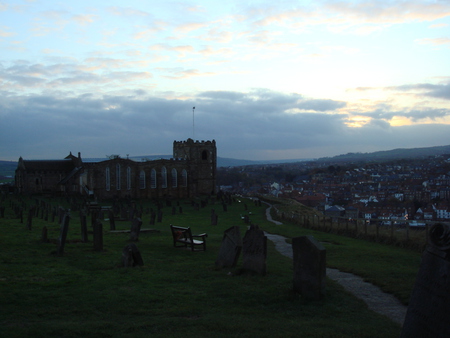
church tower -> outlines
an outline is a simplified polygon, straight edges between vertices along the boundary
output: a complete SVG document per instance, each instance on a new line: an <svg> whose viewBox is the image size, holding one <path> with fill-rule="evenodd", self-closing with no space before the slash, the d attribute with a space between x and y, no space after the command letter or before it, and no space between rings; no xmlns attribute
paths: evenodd
<svg viewBox="0 0 450 338"><path fill-rule="evenodd" d="M195 141L189 138L185 141L174 141L173 148L173 157L186 160L188 162L189 170L189 174L188 181L193 189L192 193L195 195L200 194L216 194L216 180L217 152L215 140L209 141Z"/></svg>

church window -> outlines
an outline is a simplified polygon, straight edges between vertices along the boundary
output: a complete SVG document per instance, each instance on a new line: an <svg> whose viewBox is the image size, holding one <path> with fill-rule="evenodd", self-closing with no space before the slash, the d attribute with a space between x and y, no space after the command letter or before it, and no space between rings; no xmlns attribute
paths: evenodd
<svg viewBox="0 0 450 338"><path fill-rule="evenodd" d="M181 178L182 176L182 183L181 183L183 187L187 187L187 172L184 168L182 171Z"/></svg>
<svg viewBox="0 0 450 338"><path fill-rule="evenodd" d="M145 171L143 170L140 171L139 179L139 183L140 189L144 189L146 188L146 184L145 179L146 178Z"/></svg>
<svg viewBox="0 0 450 338"><path fill-rule="evenodd" d="M156 188L157 186L157 182L156 171L157 170L153 169L151 171L151 188Z"/></svg>
<svg viewBox="0 0 450 338"><path fill-rule="evenodd" d="M161 187L163 188L167 188L167 171L165 167L162 167L161 172Z"/></svg>
<svg viewBox="0 0 450 338"><path fill-rule="evenodd" d="M105 171L106 188L107 191L110 191L110 169L108 166Z"/></svg>
<svg viewBox="0 0 450 338"><path fill-rule="evenodd" d="M121 168L120 164L116 164L116 190L121 190Z"/></svg>
<svg viewBox="0 0 450 338"><path fill-rule="evenodd" d="M129 167L127 167L127 190L131 190L131 168Z"/></svg>
<svg viewBox="0 0 450 338"><path fill-rule="evenodd" d="M178 186L178 182L177 171L175 168L173 168L171 174L172 172L172 187L175 188Z"/></svg>

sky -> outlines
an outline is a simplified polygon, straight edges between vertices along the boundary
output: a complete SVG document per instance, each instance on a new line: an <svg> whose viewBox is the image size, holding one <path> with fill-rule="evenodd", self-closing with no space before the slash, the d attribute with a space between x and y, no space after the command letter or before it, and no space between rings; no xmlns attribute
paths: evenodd
<svg viewBox="0 0 450 338"><path fill-rule="evenodd" d="M192 138L196 140L216 140L219 157L253 160L307 159L357 152L450 145L450 0L420 1L233 1L156 1L150 0L0 1L0 160L63 158L69 154L81 152L82 158L103 157L113 154L134 156L171 154L173 142Z"/></svg>

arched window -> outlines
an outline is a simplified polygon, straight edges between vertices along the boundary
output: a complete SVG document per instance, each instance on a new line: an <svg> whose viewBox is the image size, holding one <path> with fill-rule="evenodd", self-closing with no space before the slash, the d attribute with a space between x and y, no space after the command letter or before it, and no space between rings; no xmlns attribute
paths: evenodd
<svg viewBox="0 0 450 338"><path fill-rule="evenodd" d="M127 167L127 190L131 190L131 168L129 167Z"/></svg>
<svg viewBox="0 0 450 338"><path fill-rule="evenodd" d="M144 189L146 188L146 184L145 177L146 179L145 171L143 170L140 171L139 180L139 185L140 189Z"/></svg>
<svg viewBox="0 0 450 338"><path fill-rule="evenodd" d="M109 191L110 191L110 169L108 166L105 170L105 176L106 190Z"/></svg>
<svg viewBox="0 0 450 338"><path fill-rule="evenodd" d="M202 160L207 160L208 159L208 155L206 150L203 150L202 155Z"/></svg>
<svg viewBox="0 0 450 338"><path fill-rule="evenodd" d="M120 164L116 164L116 190L121 190L121 168Z"/></svg>
<svg viewBox="0 0 450 338"><path fill-rule="evenodd" d="M182 183L180 184L184 187L187 187L187 171L184 169L183 168L181 175L182 179Z"/></svg>
<svg viewBox="0 0 450 338"><path fill-rule="evenodd" d="M156 188L157 186L157 182L156 171L157 170L153 169L151 171L151 188Z"/></svg>
<svg viewBox="0 0 450 338"><path fill-rule="evenodd" d="M161 187L163 188L167 188L167 171L165 167L162 167L161 172Z"/></svg>
<svg viewBox="0 0 450 338"><path fill-rule="evenodd" d="M178 186L178 182L177 171L174 167L171 172L172 180L172 187L175 188Z"/></svg>

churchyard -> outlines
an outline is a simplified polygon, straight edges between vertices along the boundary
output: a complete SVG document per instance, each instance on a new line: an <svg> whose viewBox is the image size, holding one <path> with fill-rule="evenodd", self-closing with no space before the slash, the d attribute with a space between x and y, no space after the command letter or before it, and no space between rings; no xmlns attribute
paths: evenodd
<svg viewBox="0 0 450 338"><path fill-rule="evenodd" d="M319 299L308 299L293 290L293 261L277 252L271 242L267 241L265 265L253 271L247 267L254 264L241 255L230 265L217 261L225 231L232 228L230 237L238 231L244 237L250 224L257 224L260 229L289 237L312 236L326 248L326 266L357 274L395 295L404 303L408 303L420 262L420 254L409 250L306 229L292 224L275 225L265 218L265 206L251 200L234 197L223 204L213 200L151 201L147 200L117 203L107 201L101 205L111 208L115 217L105 208L93 218L94 211L79 213L84 206L77 201L62 198L54 199L17 198L13 196L1 196L0 206L4 208L0 223L1 239L0 268L0 309L1 335L7 337L93 336L98 337L189 337L193 336L240 337L399 337L401 328L387 318L368 310L366 305L330 279L326 280L325 295ZM192 233L207 233L205 252L174 247L170 224L191 228ZM131 252L138 248L140 260L133 255L124 260L124 252ZM139 216L141 224L132 221ZM61 212L70 209L68 214Z"/></svg>

